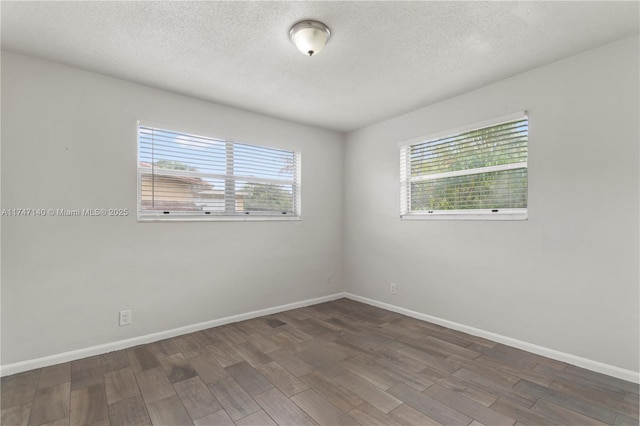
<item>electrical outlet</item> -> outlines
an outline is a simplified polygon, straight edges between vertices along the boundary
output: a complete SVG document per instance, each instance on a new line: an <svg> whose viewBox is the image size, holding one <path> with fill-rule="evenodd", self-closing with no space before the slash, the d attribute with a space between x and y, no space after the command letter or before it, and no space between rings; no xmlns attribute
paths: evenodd
<svg viewBox="0 0 640 426"><path fill-rule="evenodd" d="M329 285L332 283L332 277L330 274L326 276L326 284Z"/></svg>
<svg viewBox="0 0 640 426"><path fill-rule="evenodd" d="M122 326L131 324L132 320L132 311L130 310L124 310L119 312L119 325Z"/></svg>
<svg viewBox="0 0 640 426"><path fill-rule="evenodd" d="M390 293L393 294L397 294L397 284L392 282L390 284Z"/></svg>

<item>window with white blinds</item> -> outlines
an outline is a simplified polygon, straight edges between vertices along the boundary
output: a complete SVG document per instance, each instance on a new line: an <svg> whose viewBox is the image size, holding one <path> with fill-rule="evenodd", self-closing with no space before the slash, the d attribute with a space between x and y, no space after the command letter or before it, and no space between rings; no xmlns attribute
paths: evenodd
<svg viewBox="0 0 640 426"><path fill-rule="evenodd" d="M299 152L246 144L139 125L138 130L138 216L140 220L210 220L217 219L234 220L299 218L301 210L301 157Z"/></svg>
<svg viewBox="0 0 640 426"><path fill-rule="evenodd" d="M401 218L496 219L526 219L527 209L528 167L528 119L525 113L520 113L443 134L407 142L401 146Z"/></svg>

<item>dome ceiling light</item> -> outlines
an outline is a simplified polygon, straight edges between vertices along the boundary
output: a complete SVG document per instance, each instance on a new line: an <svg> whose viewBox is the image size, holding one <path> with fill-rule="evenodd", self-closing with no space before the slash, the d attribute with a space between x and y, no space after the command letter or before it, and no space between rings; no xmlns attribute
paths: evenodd
<svg viewBox="0 0 640 426"><path fill-rule="evenodd" d="M330 29L324 24L320 22L311 20L305 20L295 24L291 29L289 33L289 37L299 51L308 56L313 56L322 50L329 39L331 34Z"/></svg>

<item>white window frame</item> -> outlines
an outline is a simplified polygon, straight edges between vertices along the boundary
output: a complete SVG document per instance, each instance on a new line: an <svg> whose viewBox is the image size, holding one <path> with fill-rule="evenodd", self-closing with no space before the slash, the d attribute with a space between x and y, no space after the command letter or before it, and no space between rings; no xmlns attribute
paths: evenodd
<svg viewBox="0 0 640 426"><path fill-rule="evenodd" d="M440 132L410 139L399 143L400 151L400 220L528 220L528 206L524 208L498 209L450 210L418 211L411 211L409 205L411 197L411 183L433 179L469 175L499 171L524 168L528 170L528 154L526 162L516 163L436 174L411 177L409 158L411 146L434 140L455 136L459 134L488 127L495 126L517 120L528 119L527 111L519 112L466 125Z"/></svg>
<svg viewBox="0 0 640 426"><path fill-rule="evenodd" d="M301 150L271 146L260 144L248 143L227 139L222 139L203 134L170 128L172 126L165 126L138 121L136 126L137 166L137 218L139 222L164 222L187 221L298 221L302 219L302 206L301 171L302 165ZM254 183L293 184L293 195L294 211L289 214L282 214L282 212L245 212L229 213L229 205L235 205L235 199L231 200L230 196L235 196L235 189L231 190L225 184L225 206L227 210L223 213L189 212L173 211L169 214L159 211L142 210L142 171L145 169L140 166L140 127L152 128L173 133L182 134L210 139L225 143L228 153L235 143L263 148L274 149L291 152L294 156L295 169L293 182L283 180L266 178L256 178L248 176L235 176L229 173L229 168L234 163L227 158L227 174L221 175L194 172L194 175L201 175L205 177L214 177L235 182L235 179ZM170 170L163 169L162 173L166 175L174 173ZM176 176L184 173L175 172Z"/></svg>

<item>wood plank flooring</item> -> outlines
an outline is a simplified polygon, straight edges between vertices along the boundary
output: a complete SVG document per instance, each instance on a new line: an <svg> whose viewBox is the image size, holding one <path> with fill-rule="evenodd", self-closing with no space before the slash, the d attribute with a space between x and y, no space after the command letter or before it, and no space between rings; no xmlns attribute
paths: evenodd
<svg viewBox="0 0 640 426"><path fill-rule="evenodd" d="M330 302L206 330L129 349L5 377L1 383L1 425L45 425L327 425L638 425L638 385L597 373L347 299Z"/></svg>

